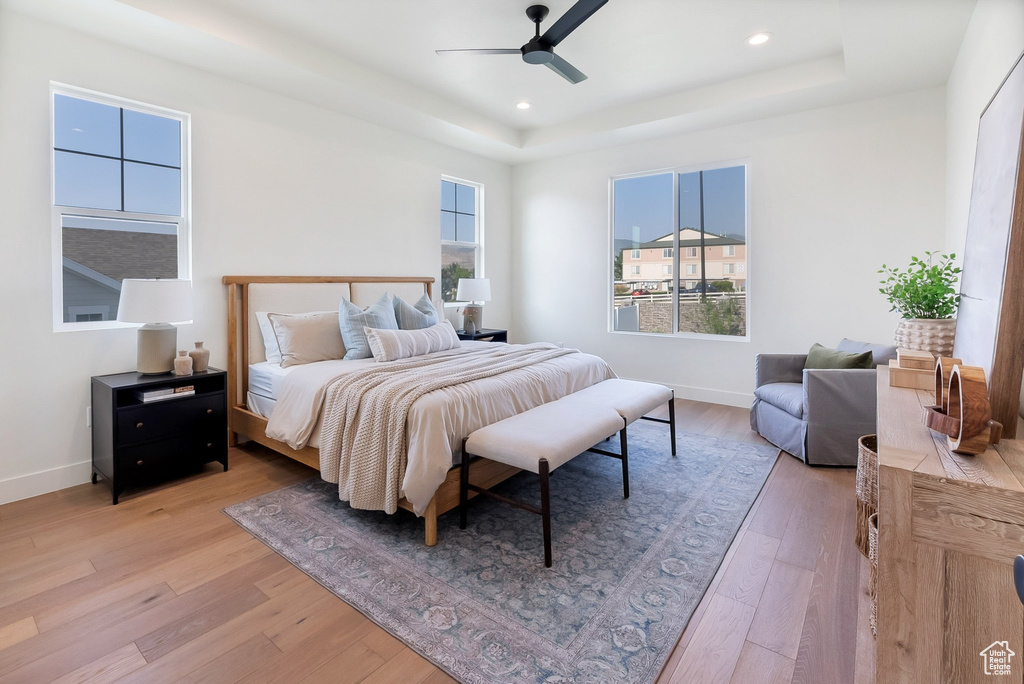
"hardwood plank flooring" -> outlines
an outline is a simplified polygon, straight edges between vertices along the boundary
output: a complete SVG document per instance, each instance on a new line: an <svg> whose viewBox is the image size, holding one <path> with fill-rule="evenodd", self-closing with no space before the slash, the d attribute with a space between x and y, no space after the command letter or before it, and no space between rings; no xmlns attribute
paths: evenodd
<svg viewBox="0 0 1024 684"><path fill-rule="evenodd" d="M118 506L110 506L107 487L87 484L0 506L0 682L287 682L380 682L446 684L454 680L253 538L219 511L225 507L312 476L312 470L257 445L231 449L231 470L224 474L213 464L203 472L144 491L127 492ZM868 628L867 563L853 547L854 471L812 468L783 453L660 676L659 682L761 684L795 682L874 682L874 643ZM746 410L677 399L679 430L763 444L748 426Z"/></svg>

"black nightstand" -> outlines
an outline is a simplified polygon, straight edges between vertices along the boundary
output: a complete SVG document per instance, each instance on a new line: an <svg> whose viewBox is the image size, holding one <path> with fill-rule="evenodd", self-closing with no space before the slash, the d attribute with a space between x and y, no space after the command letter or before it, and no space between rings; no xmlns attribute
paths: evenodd
<svg viewBox="0 0 1024 684"><path fill-rule="evenodd" d="M494 342L507 342L507 330L497 329L480 329L471 335L463 330L456 331L460 340L486 340Z"/></svg>
<svg viewBox="0 0 1024 684"><path fill-rule="evenodd" d="M119 495L129 486L153 483L216 461L228 469L226 384L227 372L211 368L189 376L163 375L144 375L134 372L92 377L92 482L101 477L111 482L113 503L117 505ZM194 395L144 403L136 393L189 385L194 387Z"/></svg>

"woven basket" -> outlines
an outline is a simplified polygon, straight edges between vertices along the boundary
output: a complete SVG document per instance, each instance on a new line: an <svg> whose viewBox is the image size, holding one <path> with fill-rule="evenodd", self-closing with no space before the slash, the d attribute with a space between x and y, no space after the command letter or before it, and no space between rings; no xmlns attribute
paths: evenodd
<svg viewBox="0 0 1024 684"><path fill-rule="evenodd" d="M868 518L877 511L878 489L878 479L877 440L876 435L865 435L858 440L858 461L856 481L857 513L857 519L855 535L855 542L861 553L867 557L869 553L868 530Z"/></svg>
<svg viewBox="0 0 1024 684"><path fill-rule="evenodd" d="M869 544L869 551L868 556L870 564L869 581L869 591L871 603L870 609L869 620L871 631L873 636L877 636L877 597L876 586L877 582L878 550L878 526L877 513L873 513L869 518L868 528Z"/></svg>

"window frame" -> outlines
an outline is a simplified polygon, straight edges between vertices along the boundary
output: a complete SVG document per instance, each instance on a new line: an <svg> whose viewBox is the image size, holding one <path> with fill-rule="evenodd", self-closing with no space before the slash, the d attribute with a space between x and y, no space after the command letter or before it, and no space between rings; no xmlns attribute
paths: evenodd
<svg viewBox="0 0 1024 684"><path fill-rule="evenodd" d="M474 212L476 241L472 243L456 240L440 240L439 244L443 251L443 246L452 246L461 247L474 246L476 256L474 274L475 278L485 278L485 247L484 194L485 188L483 183L453 176L441 174L441 182L450 182L475 188L475 203ZM441 293L442 305L446 309L460 306L466 304L463 302L443 302L443 293ZM438 219L445 210L439 208ZM437 291L440 293L441 288L439 278Z"/></svg>
<svg viewBox="0 0 1024 684"><path fill-rule="evenodd" d="M614 311L615 285L613 269L607 268L605 275L606 281L607 333L619 335L677 339L749 343L752 338L752 306L750 269L751 219L750 176L754 166L749 157L719 161L654 169L611 176L608 181L608 219L606 239L607 265L614 262L614 181L670 173L674 174L672 186L673 242L673 271L678 273L677 264L681 258L679 247L679 188L678 175L741 166L745 167L744 179L745 265L745 286L743 292L746 310L745 334L741 336L723 335L679 331L678 283L682 274L673 277L673 333L659 333L638 331L616 330L614 326Z"/></svg>
<svg viewBox="0 0 1024 684"><path fill-rule="evenodd" d="M115 321L64 321L63 262L62 218L68 216L173 223L177 225L177 254L178 278L192 280L191 153L191 116L187 113L62 83L51 81L49 92L49 127L52 309L54 332L62 332L130 328L139 328L140 324ZM56 165L54 104L56 95L63 95L148 114L174 119L180 122L181 216L172 216L162 214L87 208L56 204ZM191 321L172 321L172 323L191 323Z"/></svg>

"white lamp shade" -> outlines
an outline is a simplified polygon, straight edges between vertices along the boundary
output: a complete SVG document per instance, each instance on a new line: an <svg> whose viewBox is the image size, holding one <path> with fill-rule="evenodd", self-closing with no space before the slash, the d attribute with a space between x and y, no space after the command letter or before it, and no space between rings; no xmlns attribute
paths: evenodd
<svg viewBox="0 0 1024 684"><path fill-rule="evenodd" d="M191 320L193 316L191 281L174 279L124 279L122 284L117 316L118 321L138 323L167 323Z"/></svg>
<svg viewBox="0 0 1024 684"><path fill-rule="evenodd" d="M491 297L490 282L488 278L460 278L459 280L456 298L459 301L489 301Z"/></svg>

